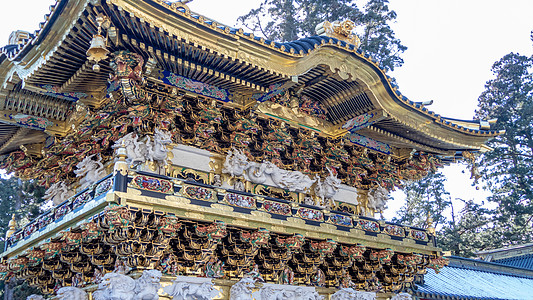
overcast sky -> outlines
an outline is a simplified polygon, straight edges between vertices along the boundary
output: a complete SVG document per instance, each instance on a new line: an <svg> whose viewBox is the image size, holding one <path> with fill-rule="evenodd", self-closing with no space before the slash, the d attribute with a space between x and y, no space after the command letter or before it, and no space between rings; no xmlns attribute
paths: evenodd
<svg viewBox="0 0 533 300"><path fill-rule="evenodd" d="M446 117L465 119L472 119L477 105L477 99L483 90L485 82L493 77L490 70L493 63L509 52L517 52L524 55L531 55L533 47L529 34L533 28L533 0L392 0L390 5L398 14L397 22L393 26L397 36L408 49L403 55L406 64L390 75L396 78L401 92L413 101L435 100L435 103L428 108ZM0 13L0 44L5 44L11 31L21 29L33 32L44 19L49 7L55 1L47 0L25 0L21 1L3 1ZM194 11L228 25L235 25L237 17L258 6L260 0L196 0L188 5ZM470 187L468 174L461 173L461 167L449 167L445 172L448 176L448 186L452 198L483 199L487 194Z"/></svg>

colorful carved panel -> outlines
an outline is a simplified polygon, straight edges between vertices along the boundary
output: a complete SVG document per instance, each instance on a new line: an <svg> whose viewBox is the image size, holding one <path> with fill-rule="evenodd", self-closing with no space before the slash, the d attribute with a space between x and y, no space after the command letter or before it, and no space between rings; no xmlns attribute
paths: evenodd
<svg viewBox="0 0 533 300"><path fill-rule="evenodd" d="M298 209L298 215L303 219L314 221L318 221L319 222L324 221L324 216L323 212L317 210L301 207L299 208Z"/></svg>
<svg viewBox="0 0 533 300"><path fill-rule="evenodd" d="M278 214L281 215L288 216L292 214L292 210L290 205L285 203L276 202L274 201L264 200L263 202L262 209L270 213Z"/></svg>
<svg viewBox="0 0 533 300"><path fill-rule="evenodd" d="M378 222L367 220L359 220L359 225L361 228L362 229L366 231L375 232L377 233L381 231L380 228L380 226Z"/></svg>
<svg viewBox="0 0 533 300"><path fill-rule="evenodd" d="M131 182L134 187L145 190L163 193L173 193L173 185L170 181L153 177L146 176L142 175L136 175Z"/></svg>
<svg viewBox="0 0 533 300"><path fill-rule="evenodd" d="M189 197L194 199L206 201L210 201L215 199L215 193L213 190L201 187L195 186L183 186L182 189L182 194Z"/></svg>
<svg viewBox="0 0 533 300"><path fill-rule="evenodd" d="M244 195L231 193L227 193L224 197L224 200L230 205L244 208L255 209L256 207L256 200L252 197Z"/></svg>
<svg viewBox="0 0 533 300"><path fill-rule="evenodd" d="M162 71L159 75L159 79L163 81L164 83L181 89L199 94L208 97L226 102L230 101L229 96L230 98L231 94L228 90L223 89L207 84L197 81L175 74L168 71Z"/></svg>

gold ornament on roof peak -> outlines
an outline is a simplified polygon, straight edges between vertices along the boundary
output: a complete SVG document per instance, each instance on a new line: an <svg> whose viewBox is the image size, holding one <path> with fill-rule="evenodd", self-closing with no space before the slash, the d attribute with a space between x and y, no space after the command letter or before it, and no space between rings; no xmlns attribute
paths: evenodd
<svg viewBox="0 0 533 300"><path fill-rule="evenodd" d="M343 21L337 21L333 22L325 21L317 25L315 29L317 35L323 35L341 40L354 45L358 48L361 42L358 36L353 32L355 28L355 23L350 20L345 20Z"/></svg>

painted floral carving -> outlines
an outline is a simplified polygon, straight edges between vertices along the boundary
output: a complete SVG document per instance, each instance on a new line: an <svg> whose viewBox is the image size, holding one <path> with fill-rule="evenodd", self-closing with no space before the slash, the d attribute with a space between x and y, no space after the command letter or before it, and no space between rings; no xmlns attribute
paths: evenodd
<svg viewBox="0 0 533 300"><path fill-rule="evenodd" d="M44 130L48 127L52 126L54 123L45 118L38 117L24 114L17 114L13 115L11 114L10 113L9 118L15 121L15 122L23 127L40 130Z"/></svg>
<svg viewBox="0 0 533 300"><path fill-rule="evenodd" d="M265 200L263 203L262 208L266 211L270 213L272 213L286 216L291 215L291 210L292 212L291 206L288 204Z"/></svg>
<svg viewBox="0 0 533 300"><path fill-rule="evenodd" d="M405 230L400 226L389 224L388 224L384 226L384 231L390 235L394 236L403 237L405 236Z"/></svg>
<svg viewBox="0 0 533 300"><path fill-rule="evenodd" d="M233 206L236 206L244 208L254 209L256 206L256 202L254 198L249 196L238 194L231 193L227 193L224 197L225 201L229 204Z"/></svg>
<svg viewBox="0 0 533 300"><path fill-rule="evenodd" d="M372 139L361 135L356 133L351 132L347 134L344 138L354 144L361 146L380 152L384 154L391 154L392 150L390 146L386 144Z"/></svg>
<svg viewBox="0 0 533 300"><path fill-rule="evenodd" d="M101 182L96 186L94 196L95 198L111 189L111 188L113 184L113 179L111 176L110 178L106 179Z"/></svg>
<svg viewBox="0 0 533 300"><path fill-rule="evenodd" d="M192 198L200 200L207 201L214 199L214 191L212 190L201 187L191 186L186 186L183 193L187 196L188 196Z"/></svg>
<svg viewBox="0 0 533 300"><path fill-rule="evenodd" d="M319 221L319 222L324 220L324 214L320 211L312 209L301 207L299 208L298 209L298 215L302 218L308 220L315 221Z"/></svg>
<svg viewBox="0 0 533 300"><path fill-rule="evenodd" d="M420 230L416 230L412 229L410 231L410 237L411 237L416 240L427 241L428 237L426 232Z"/></svg>
<svg viewBox="0 0 533 300"><path fill-rule="evenodd" d="M224 101L229 101L228 96L230 95L229 91L220 88L187 78L183 77L167 71L162 72L164 82L173 86L189 91L193 92L216 99Z"/></svg>
<svg viewBox="0 0 533 300"><path fill-rule="evenodd" d="M368 113L364 113L353 118L347 121L342 127L344 129L352 131L356 131L361 128L365 127L369 125L369 121L373 116L374 118L374 113L370 112Z"/></svg>
<svg viewBox="0 0 533 300"><path fill-rule="evenodd" d="M337 214L333 214L328 217L328 222L333 224L342 226L351 227L353 226L352 219L351 217L344 215Z"/></svg>
<svg viewBox="0 0 533 300"><path fill-rule="evenodd" d="M73 210L81 206L91 200L91 192L90 190L82 193L76 197L74 199L72 202L72 206Z"/></svg>
<svg viewBox="0 0 533 300"><path fill-rule="evenodd" d="M380 232L381 230L379 225L377 222L368 220L359 220L359 224L363 230L367 231L376 232Z"/></svg>

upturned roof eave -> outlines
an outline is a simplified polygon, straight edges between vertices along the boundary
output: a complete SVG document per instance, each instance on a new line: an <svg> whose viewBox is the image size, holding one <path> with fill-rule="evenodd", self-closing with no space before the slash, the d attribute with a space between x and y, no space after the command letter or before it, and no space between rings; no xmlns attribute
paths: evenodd
<svg viewBox="0 0 533 300"><path fill-rule="evenodd" d="M202 16L195 15L183 9L174 9L162 1L155 2L124 0L107 1L108 9L115 5L133 14L156 27L189 41L213 50L210 46L217 45L217 51L224 51L227 56L247 64L255 64L259 67L288 77L301 74L322 62L324 57L330 57L329 66L341 79L355 78L363 80L371 90L380 89L386 91L386 95L376 91L378 102L390 102L388 113L399 117L406 112L431 121L431 126L445 128L449 139L454 140L454 136L460 139L464 136L480 137L483 142L500 134L496 131L473 129L452 122L402 95L384 70L369 56L348 43L330 37L318 36L288 43L277 43L258 38L239 30L219 24ZM47 62L42 60L54 50L49 47L62 41L59 37L66 37L71 27L64 24L74 24L81 13L90 1L81 1L74 7L65 1L58 1L57 8L42 29L26 47L16 55L17 64L10 64L8 72L1 72L5 81L15 73L23 79L38 71L39 65ZM310 41L314 41L314 46L308 48L306 53L291 51L288 45L304 40L310 45ZM172 10L174 19L169 18L169 10ZM212 43L214 37L219 40L216 44ZM49 32L55 33L51 39ZM76 10L79 14L71 13ZM475 120L471 123L475 127ZM224 39L220 40L221 35Z"/></svg>

